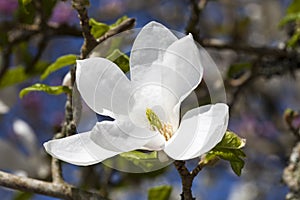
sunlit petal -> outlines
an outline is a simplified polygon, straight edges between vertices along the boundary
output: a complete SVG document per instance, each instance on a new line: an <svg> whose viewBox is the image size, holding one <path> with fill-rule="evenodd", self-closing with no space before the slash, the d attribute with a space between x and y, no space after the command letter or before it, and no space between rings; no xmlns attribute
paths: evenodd
<svg viewBox="0 0 300 200"><path fill-rule="evenodd" d="M203 154L215 146L219 142L220 142L224 134L227 127L228 119L228 105L221 103L217 103L219 104L202 106L194 109L186 113L183 118L179 128L173 137L168 141L164 150L171 158L179 160L186 160L194 158Z"/></svg>
<svg viewBox="0 0 300 200"><path fill-rule="evenodd" d="M130 121L113 121L106 121L100 122L96 124L92 131L78 134L64 138L60 139L52 140L43 144L47 152L53 156L61 160L77 165L82 165L82 166L94 164L102 161L106 159L114 156L120 153L129 151L141 148L146 144L158 134L152 131L145 130L134 126Z"/></svg>
<svg viewBox="0 0 300 200"><path fill-rule="evenodd" d="M139 77L140 72L145 70L145 68L149 68L152 63L157 60L161 60L164 52L171 44L177 40L177 38L171 31L161 24L153 21L143 27L137 36L135 40L131 51L130 60L130 66L131 80L136 81L141 80L141 77Z"/></svg>
<svg viewBox="0 0 300 200"><path fill-rule="evenodd" d="M142 147L142 149L149 150L153 150L158 151L164 149L165 144L165 140L164 136L160 135L162 134L157 134L157 136L156 136L146 144Z"/></svg>
<svg viewBox="0 0 300 200"><path fill-rule="evenodd" d="M167 50L164 57L162 64L163 66L167 66L176 73L171 73L169 69L170 75L166 76L168 81L164 81L168 87L172 89L172 91L176 94L179 99L179 104L196 88L201 81L203 74L203 68L200 60L200 56L199 51L195 43L191 34L188 35L173 43Z"/></svg>
<svg viewBox="0 0 300 200"><path fill-rule="evenodd" d="M151 109L155 113L156 113L159 118L162 122L167 122L171 123L175 127L177 127L179 119L179 112L175 113L173 111L174 105L176 104L177 100L176 96L167 88L163 87L159 84L155 83L144 83L146 84L141 84L136 87L131 96L129 101L130 109L129 116L132 121L140 127L149 128L149 123L146 117L146 108Z"/></svg>
<svg viewBox="0 0 300 200"><path fill-rule="evenodd" d="M121 71L119 67L110 61L106 59L98 57L99 58L91 58L77 61L76 79L76 83L79 91L84 100L91 109L100 114L109 115L114 118L116 114L117 115L127 115L127 104L131 88L130 82L123 72Z"/></svg>
<svg viewBox="0 0 300 200"><path fill-rule="evenodd" d="M149 129L140 128L136 126L128 119L122 120L108 121L104 121L97 123L93 129L91 134L91 138L95 143L104 148L111 151L121 152L125 152L140 148L156 137L159 133L152 131Z"/></svg>
<svg viewBox="0 0 300 200"><path fill-rule="evenodd" d="M91 132L86 132L60 139L51 140L43 144L47 152L54 157L69 163L81 166L91 165L97 163L121 153L121 152L110 151L96 144L91 138Z"/></svg>

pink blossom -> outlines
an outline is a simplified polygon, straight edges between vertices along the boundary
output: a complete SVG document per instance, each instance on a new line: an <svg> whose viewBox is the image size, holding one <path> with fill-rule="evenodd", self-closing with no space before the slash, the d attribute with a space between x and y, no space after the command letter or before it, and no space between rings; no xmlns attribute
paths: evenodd
<svg viewBox="0 0 300 200"><path fill-rule="evenodd" d="M77 23L77 18L75 10L72 7L70 3L66 2L58 2L53 10L52 17L51 15L50 22L60 24L68 24L72 25L76 23Z"/></svg>
<svg viewBox="0 0 300 200"><path fill-rule="evenodd" d="M13 13L18 7L18 0L0 0L0 13L5 15L9 15Z"/></svg>

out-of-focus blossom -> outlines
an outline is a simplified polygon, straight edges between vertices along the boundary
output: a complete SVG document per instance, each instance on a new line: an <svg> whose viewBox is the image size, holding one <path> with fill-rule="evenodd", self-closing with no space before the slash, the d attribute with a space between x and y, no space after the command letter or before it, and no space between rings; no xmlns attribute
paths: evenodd
<svg viewBox="0 0 300 200"><path fill-rule="evenodd" d="M57 3L53 10L52 15L49 22L51 23L62 24L67 24L72 25L76 24L78 20L77 15L75 11L72 7L71 3L67 2L63 2L61 1Z"/></svg>
<svg viewBox="0 0 300 200"><path fill-rule="evenodd" d="M261 120L257 118L259 117L252 114L248 114L250 115L242 115L240 119L241 119L235 127L235 131L238 132L243 135L252 134L252 133L255 134L265 137L270 138L272 138L279 133L278 132L276 129L276 128L272 122L268 120Z"/></svg>
<svg viewBox="0 0 300 200"><path fill-rule="evenodd" d="M18 7L18 0L0 0L0 13L6 15L11 15Z"/></svg>
<svg viewBox="0 0 300 200"><path fill-rule="evenodd" d="M228 198L228 200L241 200L239 199L246 200L253 200L257 199L258 191L257 185L253 183L249 182L250 183L241 183L234 185L230 194Z"/></svg>
<svg viewBox="0 0 300 200"><path fill-rule="evenodd" d="M17 91L16 87L12 86L11 87L7 87L1 90L0 91L0 114L4 114L8 112L9 112L10 108L14 105L17 99Z"/></svg>
<svg viewBox="0 0 300 200"><path fill-rule="evenodd" d="M107 20L120 16L126 9L126 2L125 2L122 0L107 0L103 2L100 4L99 13L99 17L103 20Z"/></svg>
<svg viewBox="0 0 300 200"><path fill-rule="evenodd" d="M17 174L21 174L24 176L43 178L46 178L49 174L50 171L49 166L48 160L45 152L38 148L37 142L38 142L34 132L32 128L24 121L20 119L18 119L13 122L13 130L17 137L17 141L22 145L23 145L28 154L27 155L23 152L22 152L18 146L8 142L0 138L0 169L10 170Z"/></svg>

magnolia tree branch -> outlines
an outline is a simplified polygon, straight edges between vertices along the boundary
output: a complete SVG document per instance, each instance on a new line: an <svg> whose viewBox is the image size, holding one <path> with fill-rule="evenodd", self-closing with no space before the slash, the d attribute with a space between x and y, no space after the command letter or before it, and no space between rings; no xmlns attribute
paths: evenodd
<svg viewBox="0 0 300 200"><path fill-rule="evenodd" d="M77 10L80 23L82 30L82 34L84 39L84 43L81 49L81 59L82 59L86 58L88 54L94 47L96 43L96 40L91 33L91 28L89 24L89 20L88 13L86 7L87 6L89 6L89 1L87 0L73 0L72 3L72 4L76 11Z"/></svg>
<svg viewBox="0 0 300 200"><path fill-rule="evenodd" d="M108 38L113 36L117 34L130 29L134 27L135 21L135 19L133 18L129 18L125 20L117 26L112 29L111 29L98 39L97 40L97 44L98 44L104 41Z"/></svg>
<svg viewBox="0 0 300 200"><path fill-rule="evenodd" d="M40 194L69 200L79 200L83 199L96 200L105 200L107 199L100 196L100 195L95 193L81 190L71 185L64 183L55 183L47 182L29 178L23 177L21 177L4 172L0 171L0 185L6 187L13 189Z"/></svg>
<svg viewBox="0 0 300 200"><path fill-rule="evenodd" d="M190 6L191 12L190 17L187 24L186 29L186 33L192 33L193 36L196 41L200 39L199 36L200 32L199 23L200 18L199 16L202 10L205 6L207 2L207 0L190 0Z"/></svg>
<svg viewBox="0 0 300 200"><path fill-rule="evenodd" d="M192 191L192 185L194 177L189 171L186 167L185 165L185 161L174 161L174 165L180 176L182 184L182 188L181 199L184 200L195 200L195 198L193 198Z"/></svg>
<svg viewBox="0 0 300 200"><path fill-rule="evenodd" d="M216 50L231 50L250 54L254 54L262 56L273 56L271 57L278 56L290 56L296 54L296 52L292 51L288 51L285 49L276 48L268 47L262 46L264 47L256 47L245 44L232 43L224 42L223 40L217 39L216 39L203 38L195 41L199 42L203 47L218 49Z"/></svg>
<svg viewBox="0 0 300 200"><path fill-rule="evenodd" d="M191 171L189 171L187 167L185 165L185 161L174 161L174 165L179 174L181 178L182 186L182 190L181 199L184 200L195 200L195 199L192 194L192 189L191 191L193 181L194 179L198 174L205 166L210 165L218 160L219 159L215 159L210 161L209 162L205 161L205 154L200 160L195 168Z"/></svg>

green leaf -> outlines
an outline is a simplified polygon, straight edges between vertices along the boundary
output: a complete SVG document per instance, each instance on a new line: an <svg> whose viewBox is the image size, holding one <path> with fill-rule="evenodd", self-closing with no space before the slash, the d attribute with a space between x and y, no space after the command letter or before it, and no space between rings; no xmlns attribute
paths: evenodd
<svg viewBox="0 0 300 200"><path fill-rule="evenodd" d="M30 92L37 91L42 91L52 95L59 95L63 93L71 93L71 89L69 87L65 86L51 86L43 84L41 84L37 83L29 87L22 89L19 94L19 97L22 98Z"/></svg>
<svg viewBox="0 0 300 200"><path fill-rule="evenodd" d="M231 78L235 78L239 76L246 71L251 69L252 68L252 64L247 62L243 63L238 63L232 64L229 68L227 72L227 77Z"/></svg>
<svg viewBox="0 0 300 200"><path fill-rule="evenodd" d="M72 54L68 54L60 57L53 63L47 68L41 76L41 80L43 80L49 76L52 73L66 66L75 64L76 62L77 56Z"/></svg>
<svg viewBox="0 0 300 200"><path fill-rule="evenodd" d="M121 158L126 159L127 163L128 161L131 163L139 168L140 168L147 172L152 171L153 167L155 167L155 163L157 162L158 154L156 151L150 152L132 151L130 152L126 152L119 155L120 157Z"/></svg>
<svg viewBox="0 0 300 200"><path fill-rule="evenodd" d="M240 149L244 147L246 143L246 140L241 138L235 134L236 133L230 131L226 131L226 132L221 141L221 142L218 143L215 148L220 149Z"/></svg>
<svg viewBox="0 0 300 200"><path fill-rule="evenodd" d="M239 160L241 161L233 162L235 161L230 161L230 164L232 169L236 175L240 176L243 168L245 164L243 160Z"/></svg>
<svg viewBox="0 0 300 200"><path fill-rule="evenodd" d="M129 152L121 153L120 156L125 158L132 159L142 160L151 159L156 159L157 157L157 152L155 151L148 153L146 153L138 151L131 151Z"/></svg>
<svg viewBox="0 0 300 200"><path fill-rule="evenodd" d="M113 62L120 67L121 70L125 73L129 71L129 58L126 54L122 53L119 49L115 49L108 57L107 55L107 59Z"/></svg>
<svg viewBox="0 0 300 200"><path fill-rule="evenodd" d="M29 13L27 9L26 6L32 2L32 0L18 0L19 5L26 14L30 14Z"/></svg>
<svg viewBox="0 0 300 200"><path fill-rule="evenodd" d="M295 47L300 38L300 30L296 30L296 31L292 36L287 42L287 46L290 47Z"/></svg>
<svg viewBox="0 0 300 200"><path fill-rule="evenodd" d="M245 145L246 144L246 140L241 138L234 133L230 131L227 131L222 139L212 150L207 153L203 161L201 162L208 163L218 158L229 161L232 169L236 175L240 176L241 175L241 171L244 166L245 162L242 158L246 157L245 153L241 150Z"/></svg>
<svg viewBox="0 0 300 200"><path fill-rule="evenodd" d="M159 186L151 188L148 191L148 200L168 200L170 197L172 189L172 187L167 185L161 185L163 186Z"/></svg>
<svg viewBox="0 0 300 200"><path fill-rule="evenodd" d="M110 25L104 24L106 23L99 22L92 18L90 18L89 23L89 24L91 27L91 33L96 39L101 37L102 36L108 31L111 29L115 28L117 26L125 20L129 18L126 16L122 16L124 17L119 18L116 22Z"/></svg>
<svg viewBox="0 0 300 200"><path fill-rule="evenodd" d="M25 68L21 66L17 66L19 67L15 67L8 70L0 81L0 88L4 88L4 87L12 85L23 82L24 81L28 79L29 75L25 73Z"/></svg>
<svg viewBox="0 0 300 200"><path fill-rule="evenodd" d="M98 38L105 34L109 29L110 29L108 25L100 22L97 22L95 19L91 18L90 17L89 24L91 27L91 34L95 37L93 38Z"/></svg>
<svg viewBox="0 0 300 200"><path fill-rule="evenodd" d="M21 83L37 75L41 74L41 72L45 70L45 69L48 65L48 63L44 61L38 61L34 67L31 71L27 73L26 70L26 68L22 66L19 66L8 69L0 81L0 89L5 87Z"/></svg>
<svg viewBox="0 0 300 200"><path fill-rule="evenodd" d="M295 21L300 20L300 13L298 12L299 13L294 13L288 14L282 19L281 20L279 23L279 27L282 27L288 23L291 22Z"/></svg>
<svg viewBox="0 0 300 200"><path fill-rule="evenodd" d="M293 0L287 9L287 14L296 13L296 12L300 12L300 1L298 0Z"/></svg>
<svg viewBox="0 0 300 200"><path fill-rule="evenodd" d="M125 16L122 17L118 19L115 23L110 25L110 27L109 25L110 29L114 28L119 25L124 21L129 18L125 15Z"/></svg>
<svg viewBox="0 0 300 200"><path fill-rule="evenodd" d="M34 4L33 6L32 0L23 3L22 0L19 0L19 6L17 10L16 16L19 23L32 24L34 23L35 18L36 14L36 10Z"/></svg>
<svg viewBox="0 0 300 200"><path fill-rule="evenodd" d="M18 0L19 6L20 6L24 7L32 2L32 0Z"/></svg>
<svg viewBox="0 0 300 200"><path fill-rule="evenodd" d="M32 199L34 195L32 194L34 193L24 192L16 192L15 197L14 195L13 200L28 200Z"/></svg>

